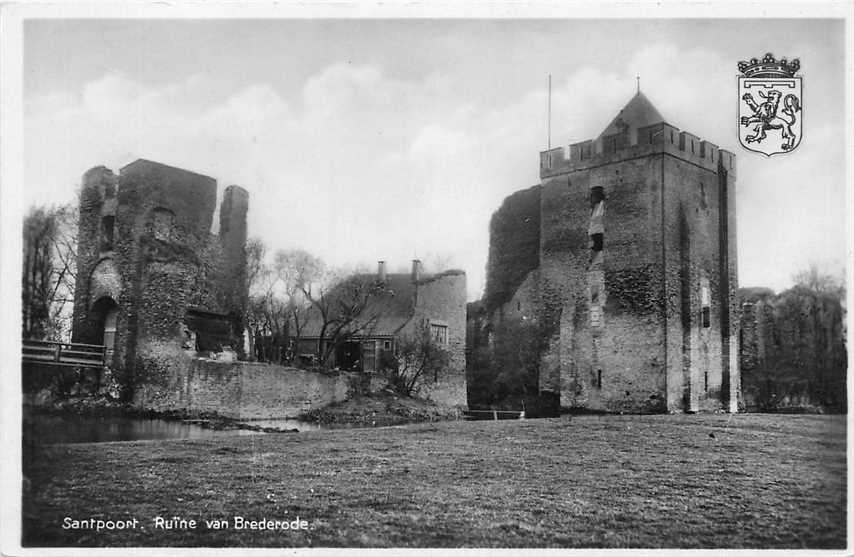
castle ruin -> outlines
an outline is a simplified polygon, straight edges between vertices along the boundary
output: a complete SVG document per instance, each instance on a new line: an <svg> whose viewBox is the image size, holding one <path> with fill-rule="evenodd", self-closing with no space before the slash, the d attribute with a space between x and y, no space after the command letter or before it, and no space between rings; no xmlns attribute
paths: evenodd
<svg viewBox="0 0 854 557"><path fill-rule="evenodd" d="M509 196L492 218L484 307L487 330L511 319L540 323L546 341L538 362L540 396L553 407L621 412L737 411L739 391L736 304L735 155L669 124L643 94L638 92L596 139L570 144L568 153L561 147L540 153L540 184Z"/></svg>
<svg viewBox="0 0 854 557"><path fill-rule="evenodd" d="M243 354L243 316L247 301L246 252L248 193L237 185L226 188L220 207L218 236L211 233L218 189L214 178L151 161L138 160L122 168L118 175L101 165L84 173L80 199L77 276L74 304L73 342L106 345L108 365L123 389L125 400L139 395L134 387L169 376L184 352Z"/></svg>

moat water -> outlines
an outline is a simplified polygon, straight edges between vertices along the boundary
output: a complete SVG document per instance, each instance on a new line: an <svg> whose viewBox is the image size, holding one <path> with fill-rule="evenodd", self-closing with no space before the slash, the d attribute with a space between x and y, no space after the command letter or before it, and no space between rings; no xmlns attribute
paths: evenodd
<svg viewBox="0 0 854 557"><path fill-rule="evenodd" d="M23 427L23 439L25 444L41 445L46 444L62 444L174 439L200 439L240 435L252 435L262 433L245 429L232 429L216 430L192 422L122 417L99 417L68 415L33 414L24 416ZM315 424L306 423L295 420L267 420L246 422L253 426L273 428L284 431L296 429L302 431L321 428Z"/></svg>

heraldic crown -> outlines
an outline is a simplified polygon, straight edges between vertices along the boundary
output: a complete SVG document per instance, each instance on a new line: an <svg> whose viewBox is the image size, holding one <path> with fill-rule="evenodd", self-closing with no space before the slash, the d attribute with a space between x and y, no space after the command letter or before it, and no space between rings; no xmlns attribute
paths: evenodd
<svg viewBox="0 0 854 557"><path fill-rule="evenodd" d="M785 57L777 61L771 53L766 53L762 60L753 57L749 62L741 61L738 64L738 68L745 77L766 78L791 78L800 68L800 63L797 58L788 63Z"/></svg>

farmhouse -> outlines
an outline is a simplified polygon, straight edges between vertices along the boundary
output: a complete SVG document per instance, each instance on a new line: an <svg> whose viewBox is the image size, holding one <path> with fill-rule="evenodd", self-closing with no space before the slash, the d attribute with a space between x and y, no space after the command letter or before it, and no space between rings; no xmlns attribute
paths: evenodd
<svg viewBox="0 0 854 557"><path fill-rule="evenodd" d="M383 364L396 355L399 341L427 332L432 340L451 354L450 364L444 372L425 379L419 394L447 406L465 406L466 278L462 270L450 270L426 276L419 260L413 260L411 273L386 273L386 261L379 261L377 275L360 275L354 278L359 286L373 289L364 308L351 323L347 323L331 353L329 364L343 370L371 373L381 371ZM328 319L326 328L319 312L315 309L310 314L296 341L298 355L317 357L332 340L333 330L338 325ZM340 291L355 283L346 281L328 294L333 298L347 296Z"/></svg>
<svg viewBox="0 0 854 557"><path fill-rule="evenodd" d="M664 412L737 409L739 390L736 305L735 155L670 124L639 90L596 138L539 153L540 184L509 196L491 219L486 291L480 315L483 343L495 342L491 330L508 321L539 323L545 340L538 359L540 397L556 412L558 407L635 412Z"/></svg>

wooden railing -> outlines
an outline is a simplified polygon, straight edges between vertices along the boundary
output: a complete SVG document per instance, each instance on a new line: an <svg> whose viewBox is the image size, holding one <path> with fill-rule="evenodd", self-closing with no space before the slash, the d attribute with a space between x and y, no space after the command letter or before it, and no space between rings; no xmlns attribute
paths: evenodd
<svg viewBox="0 0 854 557"><path fill-rule="evenodd" d="M23 340L22 345L22 361L37 362L52 365L101 367L105 365L107 351L106 346L76 343L67 343L51 341Z"/></svg>
<svg viewBox="0 0 854 557"><path fill-rule="evenodd" d="M524 410L520 411L516 410L512 411L502 410L465 410L463 413L466 420L495 420L518 419L525 419L525 414Z"/></svg>

